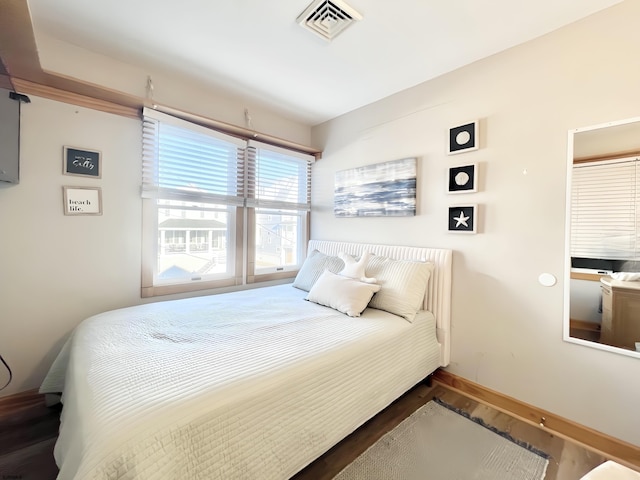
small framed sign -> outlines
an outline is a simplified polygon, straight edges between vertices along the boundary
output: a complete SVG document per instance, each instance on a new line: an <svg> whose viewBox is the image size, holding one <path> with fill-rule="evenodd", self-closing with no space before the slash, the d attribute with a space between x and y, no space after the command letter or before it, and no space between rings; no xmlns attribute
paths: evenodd
<svg viewBox="0 0 640 480"><path fill-rule="evenodd" d="M449 129L448 148L448 154L451 155L476 150L479 148L479 121L475 120Z"/></svg>
<svg viewBox="0 0 640 480"><path fill-rule="evenodd" d="M63 202L65 215L102 215L102 196L100 187L81 187L63 186Z"/></svg>
<svg viewBox="0 0 640 480"><path fill-rule="evenodd" d="M69 175L84 176L86 177L101 178L101 152L97 151L77 148L76 147L64 146L63 151L63 173Z"/></svg>
<svg viewBox="0 0 640 480"><path fill-rule="evenodd" d="M473 193L478 191L477 163L463 165L462 166L450 167L448 171L448 193L452 194L459 193Z"/></svg>
<svg viewBox="0 0 640 480"><path fill-rule="evenodd" d="M468 205L450 206L448 213L448 231L451 233L464 233L473 234L477 233L477 205L475 204Z"/></svg>

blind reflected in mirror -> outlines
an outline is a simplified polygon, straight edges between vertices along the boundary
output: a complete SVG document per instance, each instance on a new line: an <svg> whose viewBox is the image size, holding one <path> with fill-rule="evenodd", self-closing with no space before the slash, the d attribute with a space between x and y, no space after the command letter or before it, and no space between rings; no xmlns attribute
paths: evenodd
<svg viewBox="0 0 640 480"><path fill-rule="evenodd" d="M640 117L572 130L569 134L567 189L567 274L565 293L565 318L564 335L566 340L640 358Z"/></svg>

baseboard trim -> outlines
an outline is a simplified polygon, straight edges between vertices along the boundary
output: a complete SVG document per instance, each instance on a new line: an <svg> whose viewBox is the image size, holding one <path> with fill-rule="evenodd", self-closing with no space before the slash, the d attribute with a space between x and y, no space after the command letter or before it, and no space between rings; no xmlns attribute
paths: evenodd
<svg viewBox="0 0 640 480"><path fill-rule="evenodd" d="M34 405L44 405L44 395L40 394L37 389L33 389L2 397L0 397L0 418L10 415L15 415L15 414L28 409Z"/></svg>
<svg viewBox="0 0 640 480"><path fill-rule="evenodd" d="M555 435L578 444L596 453L636 470L640 469L640 451L639 447L615 438L539 408L535 407L446 371L438 369L433 376L433 380L459 393L532 425L550 432Z"/></svg>

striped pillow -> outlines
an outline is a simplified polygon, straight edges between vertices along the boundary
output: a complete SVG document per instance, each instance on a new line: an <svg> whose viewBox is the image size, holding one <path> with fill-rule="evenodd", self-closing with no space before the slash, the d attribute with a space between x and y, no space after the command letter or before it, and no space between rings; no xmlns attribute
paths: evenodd
<svg viewBox="0 0 640 480"><path fill-rule="evenodd" d="M382 289L374 295L368 306L377 309L387 311L396 315L403 317L411 323L422 306L428 282L434 264L428 262L395 260L387 257L372 256L365 270L367 277L375 277Z"/></svg>
<svg viewBox="0 0 640 480"><path fill-rule="evenodd" d="M338 273L344 268L345 264L339 257L326 255L317 250L313 250L304 261L303 265L296 276L292 285L297 288L309 292L322 273L327 270L333 273Z"/></svg>

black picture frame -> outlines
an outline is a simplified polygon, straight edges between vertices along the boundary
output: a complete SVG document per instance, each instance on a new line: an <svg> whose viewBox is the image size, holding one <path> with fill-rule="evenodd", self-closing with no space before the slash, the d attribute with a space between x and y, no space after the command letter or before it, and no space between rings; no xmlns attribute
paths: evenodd
<svg viewBox="0 0 640 480"><path fill-rule="evenodd" d="M474 193L478 191L478 163L471 163L463 165L451 167L448 170L447 185L447 190L449 194L468 193Z"/></svg>
<svg viewBox="0 0 640 480"><path fill-rule="evenodd" d="M460 205L450 206L448 209L448 231L451 233L456 233L477 234L477 218L478 204L466 204L464 205Z"/></svg>
<svg viewBox="0 0 640 480"><path fill-rule="evenodd" d="M74 147L70 146L63 146L63 174L70 175L95 178L100 179L102 176L102 164L100 151Z"/></svg>
<svg viewBox="0 0 640 480"><path fill-rule="evenodd" d="M448 148L447 153L450 155L462 153L479 149L479 121L475 120L467 123L450 128L448 138Z"/></svg>

